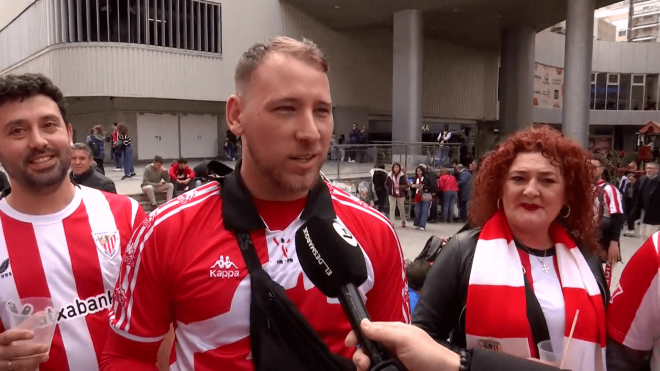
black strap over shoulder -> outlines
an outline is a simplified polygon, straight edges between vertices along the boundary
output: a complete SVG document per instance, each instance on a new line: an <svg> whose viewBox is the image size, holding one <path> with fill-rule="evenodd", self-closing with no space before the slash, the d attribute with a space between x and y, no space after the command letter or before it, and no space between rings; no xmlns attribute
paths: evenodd
<svg viewBox="0 0 660 371"><path fill-rule="evenodd" d="M526 277L524 277L525 285L526 307L526 311L532 334L532 338L538 355L538 343L542 341L550 340L549 332L544 314L537 298Z"/></svg>
<svg viewBox="0 0 660 371"><path fill-rule="evenodd" d="M284 368L291 371L305 371L309 370L328 371L342 371L355 370L351 361L331 352L328 347L321 339L295 305L286 295L284 288L274 281L270 277L263 269L249 232L237 231L235 235L242 255L250 274L251 292L250 315L250 340L253 362L255 371L278 371Z"/></svg>
<svg viewBox="0 0 660 371"><path fill-rule="evenodd" d="M246 263L249 273L251 274L256 271L263 269L253 244L250 234L246 232L236 232L235 235L243 258Z"/></svg>

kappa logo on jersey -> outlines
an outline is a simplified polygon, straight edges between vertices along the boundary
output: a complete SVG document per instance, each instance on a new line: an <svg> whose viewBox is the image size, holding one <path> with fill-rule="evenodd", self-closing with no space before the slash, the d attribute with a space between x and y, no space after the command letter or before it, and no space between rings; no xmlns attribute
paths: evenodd
<svg viewBox="0 0 660 371"><path fill-rule="evenodd" d="M9 270L10 266L10 261L8 257L7 259L0 264L0 279L3 279L7 277L11 277L13 273Z"/></svg>
<svg viewBox="0 0 660 371"><path fill-rule="evenodd" d="M183 205L187 203L191 200L196 196L196 192L195 190L191 190L191 191L185 193L177 197L177 200Z"/></svg>
<svg viewBox="0 0 660 371"><path fill-rule="evenodd" d="M235 263L230 260L229 256L223 256L221 255L218 260L211 266L210 271L210 277L225 278L233 278L239 276L239 272L238 268Z"/></svg>
<svg viewBox="0 0 660 371"><path fill-rule="evenodd" d="M120 250L120 237L119 232L116 230L112 232L100 232L92 233L94 240L99 251L105 256L110 259L114 258Z"/></svg>
<svg viewBox="0 0 660 371"><path fill-rule="evenodd" d="M620 283L619 283L616 289L613 293L610 300L610 304L612 304L614 300L614 298L624 293L624 291Z"/></svg>
<svg viewBox="0 0 660 371"><path fill-rule="evenodd" d="M127 303L127 296L124 290L119 286L117 286L114 291L114 299L119 308L124 308Z"/></svg>
<svg viewBox="0 0 660 371"><path fill-rule="evenodd" d="M82 316L88 316L86 315L97 313L110 308L112 306L113 296L112 291L108 290L107 292L82 300L76 298L74 302L63 306L59 311L58 322L64 320L76 318Z"/></svg>
<svg viewBox="0 0 660 371"><path fill-rule="evenodd" d="M145 231L151 228L154 223L156 217L158 213L158 209L156 209L149 214L147 218L145 218L143 222L143 226Z"/></svg>
<svg viewBox="0 0 660 371"><path fill-rule="evenodd" d="M128 245L125 251L123 258L124 263L128 266L132 268L134 268L136 263L137 255L137 247L134 240L128 244Z"/></svg>
<svg viewBox="0 0 660 371"><path fill-rule="evenodd" d="M288 253L288 245L290 242L290 238L285 241L282 237L278 242L277 238L273 237L273 241L274 241L276 246L279 246L282 252L285 259L280 259L276 260L277 264L289 263L293 263L293 259L289 258Z"/></svg>

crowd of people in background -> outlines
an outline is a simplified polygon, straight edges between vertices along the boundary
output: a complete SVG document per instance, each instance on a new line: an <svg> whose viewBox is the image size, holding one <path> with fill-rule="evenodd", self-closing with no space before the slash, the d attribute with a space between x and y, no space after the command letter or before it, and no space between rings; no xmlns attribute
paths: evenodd
<svg viewBox="0 0 660 371"><path fill-rule="evenodd" d="M468 169L455 160L452 164L452 168L440 168L439 171L424 164L419 164L410 178L400 163L393 163L389 172L385 172L383 164L371 170L375 206L380 212L385 213L386 207L385 201L389 201L389 219L393 224L397 214L401 221L401 227L406 228L406 220L413 220L413 227L424 231L428 222L442 222L451 223L455 222L467 223L467 206L471 196L472 178L477 168L476 162L471 162ZM406 209L406 200L410 206Z"/></svg>

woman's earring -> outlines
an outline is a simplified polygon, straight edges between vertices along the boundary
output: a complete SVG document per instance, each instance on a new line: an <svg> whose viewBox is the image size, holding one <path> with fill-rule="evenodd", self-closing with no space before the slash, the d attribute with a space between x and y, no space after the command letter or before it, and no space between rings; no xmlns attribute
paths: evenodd
<svg viewBox="0 0 660 371"><path fill-rule="evenodd" d="M501 199L499 198L498 197L497 204L497 208L500 209L500 203Z"/></svg>
<svg viewBox="0 0 660 371"><path fill-rule="evenodd" d="M560 216L565 219L568 218L571 212L571 210L570 205L566 205L568 209L566 215Z"/></svg>

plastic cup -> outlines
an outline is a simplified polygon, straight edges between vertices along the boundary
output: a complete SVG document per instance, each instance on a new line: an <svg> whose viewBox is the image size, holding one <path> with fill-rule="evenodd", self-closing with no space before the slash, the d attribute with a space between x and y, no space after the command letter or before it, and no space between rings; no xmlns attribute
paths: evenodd
<svg viewBox="0 0 660 371"><path fill-rule="evenodd" d="M546 340L538 343L539 355L540 360L551 364L555 366L559 366L560 361L561 357L561 353L557 354L553 351L553 348L550 340Z"/></svg>
<svg viewBox="0 0 660 371"><path fill-rule="evenodd" d="M29 298L23 298L2 303L2 308L8 320L9 326L8 330L20 329L25 330L31 330L34 334L34 338L24 341L29 344L31 343L45 345L50 349L51 344L57 322L58 312L54 305L51 298L39 297L31 297Z"/></svg>

